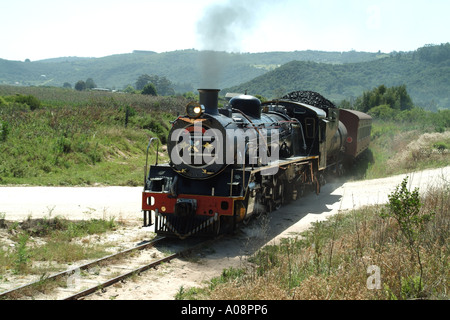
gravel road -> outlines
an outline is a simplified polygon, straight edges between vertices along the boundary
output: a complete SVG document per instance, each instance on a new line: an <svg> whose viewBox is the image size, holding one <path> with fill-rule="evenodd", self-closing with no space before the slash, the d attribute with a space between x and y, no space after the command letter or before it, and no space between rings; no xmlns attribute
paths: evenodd
<svg viewBox="0 0 450 320"><path fill-rule="evenodd" d="M309 227L311 222L325 220L330 216L340 211L355 209L359 208L363 206L387 203L388 197L402 181L407 176L409 176L408 186L411 190L418 187L420 192L425 192L430 188L440 186L446 183L448 186L450 182L450 166L442 168L426 170L384 178L349 182L340 182L338 181L327 184L323 187L319 195L311 194L303 200L301 199L282 208L283 216L287 216L295 222L292 226L284 227L274 238L285 237L287 234L301 232L305 230Z"/></svg>
<svg viewBox="0 0 450 320"><path fill-rule="evenodd" d="M0 213L5 214L5 220L23 221L29 217L34 219L46 217L48 218L58 216L76 220L80 220L93 218L106 219L113 217L117 219L133 220L141 218L141 199L142 187L34 187L0 187Z"/></svg>
<svg viewBox="0 0 450 320"><path fill-rule="evenodd" d="M5 215L6 220L20 221L30 217L34 219L38 218L59 216L75 220L94 218L113 218L125 220L139 220L141 216L141 199L142 187L31 187L0 187L0 213ZM310 195L280 209L283 215L300 215L307 218L311 215L316 218L320 214L320 218L325 218L339 210L344 210L371 204L387 202L387 195L393 191L406 175L399 175L387 178L350 182L335 182L329 183L322 188L320 195ZM450 166L444 168L427 170L409 174L412 187L418 187L422 190L426 190L428 186L441 183L443 179L450 179Z"/></svg>

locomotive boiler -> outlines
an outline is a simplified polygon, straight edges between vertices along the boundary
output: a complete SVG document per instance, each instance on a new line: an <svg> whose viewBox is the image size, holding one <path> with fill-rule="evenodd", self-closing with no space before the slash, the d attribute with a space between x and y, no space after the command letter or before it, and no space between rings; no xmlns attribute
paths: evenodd
<svg viewBox="0 0 450 320"><path fill-rule="evenodd" d="M199 89L199 102L190 102L186 107L186 114L176 119L169 133L168 142L169 163L152 165L146 175L142 201L145 225L155 224L156 234L173 235L183 239L194 234L213 235L233 231L240 222L247 223L250 218L277 209L284 203L299 198L307 188L318 192L325 181L325 172L341 173L343 160L348 156L345 151L351 142L346 124L339 119L340 110L319 94L311 92L301 92L293 93L280 99L263 103L256 97L242 94L232 97L225 108L218 108L218 89Z"/></svg>
<svg viewBox="0 0 450 320"><path fill-rule="evenodd" d="M283 113L263 113L260 100L250 95L240 95L231 99L228 107L224 109L218 109L218 90L200 89L200 103L190 103L187 107L187 116L179 117L174 123L169 135L168 151L171 159L170 164L174 171L187 178L194 179L208 179L220 173L229 165L248 164L256 165L266 163L280 156L284 158L291 156L293 143L297 139L291 125L296 123Z"/></svg>

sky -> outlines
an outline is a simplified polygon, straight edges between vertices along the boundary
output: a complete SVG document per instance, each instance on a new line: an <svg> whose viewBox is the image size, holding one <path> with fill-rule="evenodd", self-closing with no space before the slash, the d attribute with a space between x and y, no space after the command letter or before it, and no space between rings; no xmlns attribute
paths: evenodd
<svg viewBox="0 0 450 320"><path fill-rule="evenodd" d="M412 51L427 44L438 44L450 42L450 1L446 0L224 0L70 0L0 0L0 58L11 60L39 60L49 58L74 56L83 57L101 57L115 54L130 53L134 50L144 50L162 52L187 49L248 52L291 51L300 50L389 52L396 51Z"/></svg>

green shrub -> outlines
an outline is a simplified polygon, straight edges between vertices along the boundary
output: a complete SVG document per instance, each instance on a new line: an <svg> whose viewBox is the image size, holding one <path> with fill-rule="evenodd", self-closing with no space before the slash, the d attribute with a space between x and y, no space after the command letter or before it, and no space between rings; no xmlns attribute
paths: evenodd
<svg viewBox="0 0 450 320"><path fill-rule="evenodd" d="M16 273L20 273L24 271L27 267L30 261L30 255L29 251L27 247L27 243L29 239L29 235L25 234L21 234L19 237L19 241L16 250L15 267L14 272Z"/></svg>
<svg viewBox="0 0 450 320"><path fill-rule="evenodd" d="M55 150L57 154L66 154L70 152L71 152L72 148L71 144L71 140L63 136L62 136L57 139L55 147Z"/></svg>
<svg viewBox="0 0 450 320"><path fill-rule="evenodd" d="M403 279L402 288L402 294L407 298L414 298L421 296L423 288L422 284L423 274L423 265L420 250L420 234L424 232L426 225L434 215L434 211L427 214L421 213L420 209L422 205L419 194L419 189L415 188L412 192L408 190L407 185L408 177L406 177L393 193L388 195L389 203L387 204L388 212L380 214L382 218L391 217L395 219L402 233L405 238L411 252L412 259L416 258L420 271L420 275L413 280L409 279Z"/></svg>
<svg viewBox="0 0 450 320"><path fill-rule="evenodd" d="M148 83L147 86L146 84L142 90L142 94L144 95L148 95L157 96L157 92L155 87L152 83Z"/></svg>
<svg viewBox="0 0 450 320"><path fill-rule="evenodd" d="M10 127L8 122L1 120L0 121L0 141L6 141L8 135L10 131Z"/></svg>
<svg viewBox="0 0 450 320"><path fill-rule="evenodd" d="M396 113L396 110L392 109L389 105L381 105L374 107L369 110L368 113L370 115L373 117L384 120L388 120L393 118L395 113Z"/></svg>
<svg viewBox="0 0 450 320"><path fill-rule="evenodd" d="M37 109L41 106L41 102L39 99L32 95L20 95L20 94L15 97L15 102L28 105L32 111Z"/></svg>
<svg viewBox="0 0 450 320"><path fill-rule="evenodd" d="M8 103L1 95L0 97L0 106L7 106L8 104Z"/></svg>

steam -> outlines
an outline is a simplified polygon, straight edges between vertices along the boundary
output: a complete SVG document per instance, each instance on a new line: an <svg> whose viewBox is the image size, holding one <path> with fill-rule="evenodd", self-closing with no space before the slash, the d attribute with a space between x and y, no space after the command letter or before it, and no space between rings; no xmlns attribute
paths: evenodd
<svg viewBox="0 0 450 320"><path fill-rule="evenodd" d="M223 51L232 52L240 52L245 33L246 35L253 29L256 24L258 17L256 9L261 6L261 1L253 0L229 0L225 2L213 4L206 8L203 15L197 24L197 33L199 49L203 51L200 57L200 67L202 74L202 78L200 84L202 88L217 88L220 84L220 77L227 65Z"/></svg>

